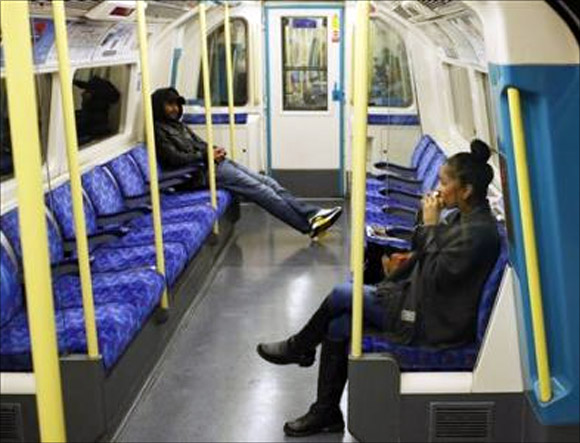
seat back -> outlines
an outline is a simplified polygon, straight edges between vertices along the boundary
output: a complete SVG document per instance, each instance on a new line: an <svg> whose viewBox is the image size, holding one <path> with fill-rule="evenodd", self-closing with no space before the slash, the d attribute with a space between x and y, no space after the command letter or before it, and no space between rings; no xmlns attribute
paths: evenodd
<svg viewBox="0 0 580 443"><path fill-rule="evenodd" d="M482 342L491 314L505 269L508 263L508 256L507 235L505 226L498 224L498 232L500 236L500 253L496 262L485 283L480 299L477 317L477 327L476 338L479 346Z"/></svg>
<svg viewBox="0 0 580 443"><path fill-rule="evenodd" d="M68 240L76 238L74 223L74 216L72 204L72 196L70 184L67 182L48 193L45 199L47 206L58 224L63 237ZM93 207L85 194L83 194L83 204L87 234L90 235L95 233L98 229L95 211Z"/></svg>
<svg viewBox="0 0 580 443"><path fill-rule="evenodd" d="M428 169L423 180L421 188L423 193L428 192L432 190L437 186L439 179L439 171L440 169L446 161L446 156L442 152L438 152L435 156Z"/></svg>
<svg viewBox="0 0 580 443"><path fill-rule="evenodd" d="M98 216L110 215L125 211L126 207L121 190L112 173L106 168L101 166L97 166L87 173L83 174L82 179L83 186L87 193Z"/></svg>
<svg viewBox="0 0 580 443"><path fill-rule="evenodd" d="M149 179L149 171L148 156L147 149L144 144L141 144L136 147L132 149L129 153L135 161L138 166L141 173L144 178L148 183Z"/></svg>
<svg viewBox="0 0 580 443"><path fill-rule="evenodd" d="M416 147L413 152L411 159L411 167L418 168L422 158L428 151L429 145L432 141L432 138L428 135L423 135L420 139Z"/></svg>
<svg viewBox="0 0 580 443"><path fill-rule="evenodd" d="M140 169L140 168L134 159L129 153L125 153L106 164L105 167L111 171L115 178L122 192L124 197L136 197L144 195L148 193L148 186Z"/></svg>
<svg viewBox="0 0 580 443"><path fill-rule="evenodd" d="M0 231L0 328L9 322L14 316L20 312L24 305L24 300L22 290L21 279L18 265L13 251L3 233Z"/></svg>
<svg viewBox="0 0 580 443"><path fill-rule="evenodd" d="M423 181L425 177L429 170L430 166L435 158L441 151L437 144L431 140L426 146L424 155L421 158L417 166L417 179Z"/></svg>
<svg viewBox="0 0 580 443"><path fill-rule="evenodd" d="M14 209L3 215L0 219L0 227L17 259L17 263L21 263L22 259L22 251L21 247L18 214L18 209ZM47 209L47 216L46 218L50 260L52 265L61 262L64 258L64 249L62 236L51 214Z"/></svg>

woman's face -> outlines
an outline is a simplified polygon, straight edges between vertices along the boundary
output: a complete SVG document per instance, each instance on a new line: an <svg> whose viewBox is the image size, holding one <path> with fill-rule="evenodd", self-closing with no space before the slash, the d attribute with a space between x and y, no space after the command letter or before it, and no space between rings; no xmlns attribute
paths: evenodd
<svg viewBox="0 0 580 443"><path fill-rule="evenodd" d="M446 164L444 164L439 171L439 184L437 189L439 192L439 197L445 208L450 209L458 206L461 201L463 201L466 189L461 185L459 181L452 172L450 167Z"/></svg>
<svg viewBox="0 0 580 443"><path fill-rule="evenodd" d="M164 111L167 118L174 120L178 120L180 112L180 105L176 102L174 101L164 102Z"/></svg>

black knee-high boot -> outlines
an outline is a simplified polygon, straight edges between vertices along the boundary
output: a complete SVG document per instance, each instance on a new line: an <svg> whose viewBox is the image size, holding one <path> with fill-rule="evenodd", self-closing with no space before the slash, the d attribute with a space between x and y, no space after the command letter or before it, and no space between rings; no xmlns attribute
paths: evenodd
<svg viewBox="0 0 580 443"><path fill-rule="evenodd" d="M257 351L262 358L272 363L282 365L295 363L305 367L310 366L314 363L316 346L321 343L327 332L329 324L332 319L332 314L330 306L330 299L328 296L300 332L286 340L278 342L268 343L262 343L257 346Z"/></svg>
<svg viewBox="0 0 580 443"><path fill-rule="evenodd" d="M322 346L318 380L317 399L306 415L285 424L284 431L287 435L297 437L310 435L322 432L342 432L344 428L344 421L340 408L340 400L347 380L348 368L347 341L343 340L337 341L328 339L324 339Z"/></svg>

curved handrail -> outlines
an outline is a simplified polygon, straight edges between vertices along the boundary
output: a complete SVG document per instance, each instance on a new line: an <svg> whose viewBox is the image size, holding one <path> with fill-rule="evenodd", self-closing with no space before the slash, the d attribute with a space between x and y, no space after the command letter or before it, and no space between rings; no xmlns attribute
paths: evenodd
<svg viewBox="0 0 580 443"><path fill-rule="evenodd" d="M548 402L552 397L549 361L543 311L542 295L539 271L539 266L532 205L524 128L521 109L520 91L512 87L507 89L507 92L516 168L516 175L522 222L526 268L532 316L532 324L534 340L535 355L538 371L540 401Z"/></svg>

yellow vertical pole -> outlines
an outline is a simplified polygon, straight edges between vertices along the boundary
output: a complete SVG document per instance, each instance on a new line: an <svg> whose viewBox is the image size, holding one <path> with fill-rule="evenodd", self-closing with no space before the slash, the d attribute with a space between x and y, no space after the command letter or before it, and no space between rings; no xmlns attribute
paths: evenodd
<svg viewBox="0 0 580 443"><path fill-rule="evenodd" d="M233 72L231 48L231 32L229 8L227 0L224 5L225 13L224 23L225 43L226 70L227 74L228 105L229 117L230 152L231 159L234 160L236 155L235 148L235 124L234 103L233 80Z"/></svg>
<svg viewBox="0 0 580 443"><path fill-rule="evenodd" d="M354 273L353 290L352 325L352 344L351 348L352 356L358 359L362 354L363 308L363 272L364 250L365 195L367 131L368 93L369 86L368 67L369 40L368 36L369 26L369 1L357 1L356 40L355 54L356 60L354 74L354 118L353 141L353 167L352 217L353 225L351 243L351 267Z"/></svg>
<svg viewBox="0 0 580 443"><path fill-rule="evenodd" d="M72 85L72 79L70 69L64 0L53 0L53 5L56 45L58 54L62 101L65 124L67 155L70 179L75 231L81 284L88 354L90 359L97 359L99 355L91 275L89 260L89 253L83 204L82 189L78 159L78 147L74 108Z"/></svg>
<svg viewBox="0 0 580 443"><path fill-rule="evenodd" d="M212 108L209 69L209 63L207 39L206 8L204 2L200 2L199 7L201 44L202 52L202 71L204 91L205 114L206 118L207 144L208 165L211 200L211 204L214 209L217 209L216 183L215 172L215 165L213 157L213 126L211 108ZM214 233L219 233L217 221L214 225Z"/></svg>
<svg viewBox="0 0 580 443"><path fill-rule="evenodd" d="M32 355L36 386L36 398L41 440L45 442L65 442L66 437L53 301L43 192L39 134L36 123L38 114L35 93L28 1L1 1L0 6L1 23L5 56L6 80L12 142L12 151L17 188L24 274L32 350Z"/></svg>
<svg viewBox="0 0 580 443"><path fill-rule="evenodd" d="M552 397L551 380L544 319L538 257L529 177L526 149L525 134L521 110L520 93L516 88L508 88L508 101L516 167L516 174L522 221L522 228L524 240L524 249L532 318L535 354L538 368L538 373L540 396L541 402L548 402Z"/></svg>
<svg viewBox="0 0 580 443"><path fill-rule="evenodd" d="M144 110L144 118L150 179L150 190L152 206L152 213L154 225L154 232L156 251L156 260L157 270L164 275L166 274L163 243L158 179L154 130L153 116L151 100L148 55L148 48L145 9L145 2L141 1L137 1L137 17L141 72L142 78L142 106ZM169 303L167 292L165 289L161 299L161 308L168 309Z"/></svg>

